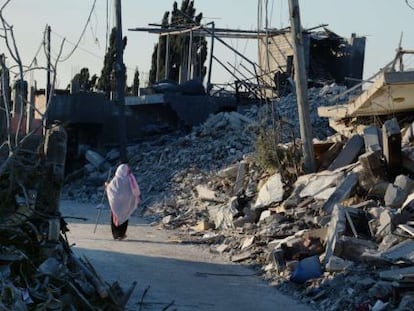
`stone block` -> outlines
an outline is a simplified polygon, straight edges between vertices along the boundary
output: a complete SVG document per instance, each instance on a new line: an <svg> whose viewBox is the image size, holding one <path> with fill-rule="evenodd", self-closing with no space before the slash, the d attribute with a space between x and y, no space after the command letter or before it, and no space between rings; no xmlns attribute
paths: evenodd
<svg viewBox="0 0 414 311"><path fill-rule="evenodd" d="M360 184L363 188L367 190L369 189L380 181L385 179L386 173L380 158L379 153L371 151L365 153L359 157L359 161L361 164L362 169L360 171Z"/></svg>
<svg viewBox="0 0 414 311"><path fill-rule="evenodd" d="M359 135L353 135L348 141L337 157L335 159L328 168L328 170L333 171L341 167L343 167L352 163L356 160L361 152L361 151L364 146L364 142L363 138Z"/></svg>
<svg viewBox="0 0 414 311"><path fill-rule="evenodd" d="M344 200L349 197L352 191L356 185L358 181L358 174L356 173L349 173L335 191L324 204L322 209L326 214L330 214L332 211L335 204L340 203Z"/></svg>
<svg viewBox="0 0 414 311"><path fill-rule="evenodd" d="M382 128L383 144L383 153L385 158L388 165L388 171L390 177L398 175L401 170L402 164L401 139L400 128L396 118L385 121Z"/></svg>
<svg viewBox="0 0 414 311"><path fill-rule="evenodd" d="M382 255L385 259L389 260L394 263L400 261L414 262L414 240L406 240L394 246L393 246L386 251L382 253Z"/></svg>
<svg viewBox="0 0 414 311"><path fill-rule="evenodd" d="M303 198L310 196L313 197L319 193L330 187L335 186L342 180L344 175L342 172L323 171L317 174L309 175L308 180L304 189L300 193L300 197Z"/></svg>
<svg viewBox="0 0 414 311"><path fill-rule="evenodd" d="M382 153L382 139L381 130L378 128L374 126L369 126L364 129L363 134L364 132L364 140L365 148L366 152L378 152Z"/></svg>
<svg viewBox="0 0 414 311"><path fill-rule="evenodd" d="M405 175L398 175L395 180L394 182L394 186L395 185L402 189L402 190L408 194L409 193L413 190L414 183L412 179Z"/></svg>
<svg viewBox="0 0 414 311"><path fill-rule="evenodd" d="M384 200L385 205L389 207L396 208L400 208L406 199L407 197L407 193L397 186L393 184L389 184L385 193Z"/></svg>
<svg viewBox="0 0 414 311"><path fill-rule="evenodd" d="M268 180L261 188L259 192L258 197L254 206L254 208L258 208L268 206L273 203L282 202L284 194L284 189L282 181L280 174L276 174L271 177Z"/></svg>
<svg viewBox="0 0 414 311"><path fill-rule="evenodd" d="M198 196L198 198L204 201L221 202L223 202L223 200L219 199L214 191L209 189L206 185L198 185L197 184L196 189Z"/></svg>

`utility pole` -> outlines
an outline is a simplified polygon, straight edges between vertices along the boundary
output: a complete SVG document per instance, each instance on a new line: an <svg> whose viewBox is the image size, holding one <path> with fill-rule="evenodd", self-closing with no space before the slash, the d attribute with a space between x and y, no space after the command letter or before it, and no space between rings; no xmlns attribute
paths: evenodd
<svg viewBox="0 0 414 311"><path fill-rule="evenodd" d="M187 75L186 79L187 81L193 78L191 73L192 69L192 64L193 46L193 32L192 30L190 31L189 44L188 56L187 69Z"/></svg>
<svg viewBox="0 0 414 311"><path fill-rule="evenodd" d="M0 90L2 98L0 100L0 135L4 134L7 138L10 143L11 139L11 135L10 116L10 90L9 71L6 65L6 59L4 54L1 54L0 57L1 78L0 85Z"/></svg>
<svg viewBox="0 0 414 311"><path fill-rule="evenodd" d="M161 49L161 42L162 38L160 34L158 40L157 56L157 60L156 75L156 80L154 81L158 82L159 81L160 73L160 65Z"/></svg>
<svg viewBox="0 0 414 311"><path fill-rule="evenodd" d="M47 71L46 90L46 97L45 95L46 100L46 104L48 104L50 99L51 93L50 95L51 87L51 38L50 36L51 32L51 28L48 24L46 28L47 36L46 34L47 42L46 41L47 49Z"/></svg>
<svg viewBox="0 0 414 311"><path fill-rule="evenodd" d="M213 22L215 21L211 22L211 45L210 50L209 65L208 72L207 85L206 90L207 88L207 94L210 94L210 92L212 88L211 82L212 66L213 57L214 49L215 28L215 23Z"/></svg>
<svg viewBox="0 0 414 311"><path fill-rule="evenodd" d="M304 161L304 167L305 173L311 173L315 171L314 156L312 138L312 131L311 124L307 91L307 78L304 53L303 38L298 0L289 0L289 12L291 28L291 32L293 40L294 52L295 80L300 128Z"/></svg>
<svg viewBox="0 0 414 311"><path fill-rule="evenodd" d="M164 79L168 79L169 77L169 67L170 63L169 63L170 45L170 35L169 33L167 34L166 45L165 63L165 66Z"/></svg>
<svg viewBox="0 0 414 311"><path fill-rule="evenodd" d="M126 151L126 131L125 108L125 66L123 60L123 48L124 50L122 35L122 28L121 5L121 0L115 0L116 24L116 60L115 64L116 88L116 95L115 99L116 105L118 109L118 129L119 133L120 155L120 159L123 164L128 162Z"/></svg>

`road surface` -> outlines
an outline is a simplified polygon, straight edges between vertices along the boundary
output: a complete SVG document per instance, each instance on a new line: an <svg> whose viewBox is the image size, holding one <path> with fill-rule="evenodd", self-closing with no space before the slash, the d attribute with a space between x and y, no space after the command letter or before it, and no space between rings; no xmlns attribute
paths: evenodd
<svg viewBox="0 0 414 311"><path fill-rule="evenodd" d="M205 248L201 246L175 243L174 231L160 230L150 225L142 218L135 216L131 218L127 233L127 239L120 241L113 240L111 235L108 209L102 210L96 232L94 230L97 213L96 205L78 203L71 201L62 201L60 208L63 216L86 217L88 221L66 218L70 232L66 233L70 244L74 243L73 249L76 254L87 257L103 280L111 284L117 280L123 289L127 290L133 282L137 280L137 285L127 305L127 310L133 310L226 311L251 311L284 310L307 311L312 309L282 294L255 275L255 271L244 266L233 264L222 257L211 253ZM143 293L147 290L143 299Z"/></svg>

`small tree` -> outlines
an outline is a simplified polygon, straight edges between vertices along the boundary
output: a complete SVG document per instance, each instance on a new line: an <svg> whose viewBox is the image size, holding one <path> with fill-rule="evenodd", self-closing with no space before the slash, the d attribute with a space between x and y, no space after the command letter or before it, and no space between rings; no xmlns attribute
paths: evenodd
<svg viewBox="0 0 414 311"><path fill-rule="evenodd" d="M116 82L114 70L114 66L116 62L116 30L115 26L112 30L110 35L109 46L104 58L104 65L102 69L100 78L98 80L97 85L97 89L103 91L109 99L111 92L115 91L116 87ZM123 37L123 49L125 49L127 41L127 37ZM125 80L127 78L125 72Z"/></svg>
<svg viewBox="0 0 414 311"><path fill-rule="evenodd" d="M132 95L134 96L138 96L139 92L140 82L139 75L139 71L137 67L134 74L133 84L132 87Z"/></svg>
<svg viewBox="0 0 414 311"><path fill-rule="evenodd" d="M90 78L89 68L83 67L80 72L75 75L72 80L72 83L75 83L79 85L80 90L85 91L92 91L95 86L97 79L96 73Z"/></svg>
<svg viewBox="0 0 414 311"><path fill-rule="evenodd" d="M164 76L165 74L165 65L166 49L166 45L167 37L164 36L160 37L159 41L154 47L153 53L152 55L151 68L149 74L149 83L150 85L155 83L157 79L157 72L158 70L160 76ZM166 11L162 19L162 26L161 26L163 29L168 28L169 20L169 16L170 12ZM158 56L158 49L160 49L160 60L159 69L157 64Z"/></svg>

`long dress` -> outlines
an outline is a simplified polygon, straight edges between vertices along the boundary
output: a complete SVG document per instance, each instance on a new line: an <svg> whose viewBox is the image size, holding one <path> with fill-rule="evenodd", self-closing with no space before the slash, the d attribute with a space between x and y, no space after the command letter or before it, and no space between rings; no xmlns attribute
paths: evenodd
<svg viewBox="0 0 414 311"><path fill-rule="evenodd" d="M128 225L128 220L136 209L140 201L140 190L135 178L127 164L119 165L113 178L109 183L106 189L108 200L111 210L111 230L114 239L121 239L125 238Z"/></svg>
<svg viewBox="0 0 414 311"><path fill-rule="evenodd" d="M111 210L111 229L112 235L114 239L123 239L126 237L126 233L128 226L128 220L118 226L116 226L113 220L113 214Z"/></svg>

